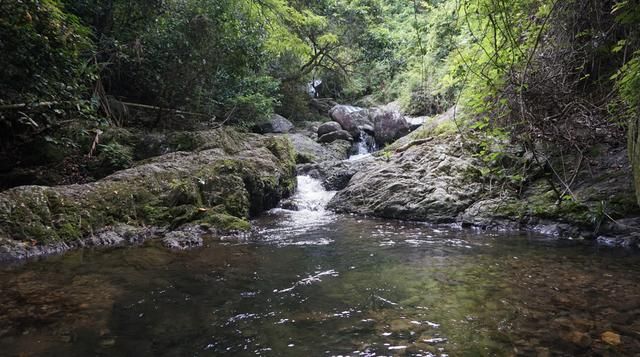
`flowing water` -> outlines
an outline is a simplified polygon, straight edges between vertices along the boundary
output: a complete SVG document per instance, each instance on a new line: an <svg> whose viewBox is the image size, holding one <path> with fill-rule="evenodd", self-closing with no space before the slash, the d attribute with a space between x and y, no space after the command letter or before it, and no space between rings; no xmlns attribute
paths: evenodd
<svg viewBox="0 0 640 357"><path fill-rule="evenodd" d="M294 202L299 211L276 209L255 221L256 232L244 240L207 237L205 247L183 252L168 251L152 240L139 247L78 251L0 270L0 355L114 356L209 356L216 355L259 356L461 356L640 355L640 257L628 251L604 250L570 241L554 241L532 235L482 232L396 221L386 221L334 214L323 209L333 193L323 191L318 182L303 176Z"/></svg>

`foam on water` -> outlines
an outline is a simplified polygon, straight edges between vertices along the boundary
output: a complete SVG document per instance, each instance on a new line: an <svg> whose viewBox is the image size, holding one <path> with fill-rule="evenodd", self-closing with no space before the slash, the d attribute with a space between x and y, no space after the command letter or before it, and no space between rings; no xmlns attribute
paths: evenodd
<svg viewBox="0 0 640 357"><path fill-rule="evenodd" d="M282 246L302 246L306 245L313 246L330 244L334 241L322 235L310 235L306 233L315 228L327 227L335 218L334 214L325 208L336 192L325 190L320 181L309 176L297 176L297 190L287 207L291 207L295 209L279 208L271 210L268 214L277 217L275 224L266 227L258 231L261 241L273 243ZM304 239L299 239L304 236Z"/></svg>

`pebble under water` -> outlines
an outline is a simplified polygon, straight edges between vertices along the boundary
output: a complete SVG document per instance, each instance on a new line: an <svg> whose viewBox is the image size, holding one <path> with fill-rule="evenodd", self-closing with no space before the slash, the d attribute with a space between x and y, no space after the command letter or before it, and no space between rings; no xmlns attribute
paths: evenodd
<svg viewBox="0 0 640 357"><path fill-rule="evenodd" d="M573 241L559 241L529 234L483 232L405 222L380 220L334 214L323 209L332 192L319 192L316 180L301 178L300 192L293 200L299 211L275 209L254 222L255 232L243 240L206 237L204 247L182 252L169 251L153 240L140 247L85 250L0 269L0 355L17 356L46 355L71 356L103 355L158 356L202 356L219 355L260 356L511 356L640 355L640 256L629 251L604 249Z"/></svg>

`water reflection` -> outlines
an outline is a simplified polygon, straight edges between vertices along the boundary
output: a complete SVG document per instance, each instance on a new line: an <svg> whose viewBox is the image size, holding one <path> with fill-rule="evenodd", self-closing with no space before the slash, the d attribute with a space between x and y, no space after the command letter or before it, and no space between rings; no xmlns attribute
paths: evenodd
<svg viewBox="0 0 640 357"><path fill-rule="evenodd" d="M0 351L5 355L134 355L167 356L182 355L297 356L334 355L369 356L560 355L636 355L640 350L640 287L637 283L640 258L617 251L599 251L584 245L567 246L529 236L485 233L402 222L391 222L328 214L326 224L299 224L301 211L275 211L256 222L259 227L255 237L243 244L224 244L210 240L205 248L184 252L171 252L152 242L141 248L82 251L0 271ZM322 240L326 244L306 244Z"/></svg>

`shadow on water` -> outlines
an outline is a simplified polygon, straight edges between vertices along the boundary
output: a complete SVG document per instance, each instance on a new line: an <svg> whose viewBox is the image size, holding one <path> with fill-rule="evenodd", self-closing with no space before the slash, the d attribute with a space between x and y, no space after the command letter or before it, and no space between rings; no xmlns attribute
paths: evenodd
<svg viewBox="0 0 640 357"><path fill-rule="evenodd" d="M292 204L299 210L275 209L254 222L255 234L244 241L225 241L209 238L205 247L185 252L171 252L150 241L144 247L78 251L62 256L0 270L0 351L7 355L55 355L74 356L97 355L248 355L287 356L343 355L377 356L386 355L444 356L477 355L634 355L640 351L640 285L636 282L640 269L640 256L617 250L600 251L589 245L554 241L533 235L479 232L405 222L378 220L332 214L323 208L333 193L322 191L315 180L301 178L299 191ZM603 333L614 333L620 339L603 338Z"/></svg>

